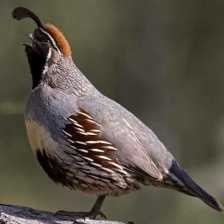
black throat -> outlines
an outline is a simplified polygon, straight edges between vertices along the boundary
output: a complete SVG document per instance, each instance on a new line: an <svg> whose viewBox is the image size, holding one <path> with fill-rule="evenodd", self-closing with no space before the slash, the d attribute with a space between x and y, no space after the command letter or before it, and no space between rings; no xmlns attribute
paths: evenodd
<svg viewBox="0 0 224 224"><path fill-rule="evenodd" d="M32 75L32 89L39 85L40 82L42 78L43 71L45 66L48 49L45 50L47 51L39 51L28 45L26 45L25 48L25 52L26 52L29 64L31 73Z"/></svg>

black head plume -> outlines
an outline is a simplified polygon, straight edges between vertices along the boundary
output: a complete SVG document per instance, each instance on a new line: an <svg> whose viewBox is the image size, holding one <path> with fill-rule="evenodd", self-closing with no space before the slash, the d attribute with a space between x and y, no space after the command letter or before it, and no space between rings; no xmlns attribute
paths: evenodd
<svg viewBox="0 0 224 224"><path fill-rule="evenodd" d="M49 49L48 44L47 46L46 42L36 41L39 33L39 37L40 35L40 29L44 29L44 26L37 15L36 15L30 10L26 8L22 7L18 7L13 10L12 15L14 19L20 20L26 18L30 18L36 23L38 28L34 30L34 35L36 32L36 38L32 38L32 43L26 43L24 44L25 48L25 51L27 55L31 71L33 83L33 88L37 86L40 82L42 77L42 73L44 69L44 67L46 63L46 59Z"/></svg>
<svg viewBox="0 0 224 224"><path fill-rule="evenodd" d="M25 18L31 18L37 25L37 27L30 36L31 43L24 43L25 50L28 60L32 76L33 82L33 89L41 82L43 76L48 70L50 65L52 65L53 59L57 58L56 56L71 57L71 49L69 44L67 40L61 31L57 27L52 24L43 24L37 15L30 10L26 8L22 7L18 7L13 10L12 14L13 18L18 19L16 20L21 20Z"/></svg>
<svg viewBox="0 0 224 224"><path fill-rule="evenodd" d="M44 27L38 16L30 10L24 7L18 7L14 9L12 13L13 18L18 19L16 20L20 20L26 18L31 18L37 25L37 26L42 28Z"/></svg>

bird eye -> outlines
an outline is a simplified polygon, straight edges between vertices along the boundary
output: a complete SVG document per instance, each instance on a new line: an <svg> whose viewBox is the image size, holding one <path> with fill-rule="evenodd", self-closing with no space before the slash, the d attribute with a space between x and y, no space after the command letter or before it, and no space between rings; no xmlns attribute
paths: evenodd
<svg viewBox="0 0 224 224"><path fill-rule="evenodd" d="M49 43L50 41L48 36L39 29L36 29L34 32L33 36L35 37L33 38L40 42L42 42Z"/></svg>
<svg viewBox="0 0 224 224"><path fill-rule="evenodd" d="M54 40L49 33L47 33L44 29L40 28L38 28L34 31L33 35L34 39L38 41L39 42L50 45L52 47L56 50L58 50L58 48Z"/></svg>

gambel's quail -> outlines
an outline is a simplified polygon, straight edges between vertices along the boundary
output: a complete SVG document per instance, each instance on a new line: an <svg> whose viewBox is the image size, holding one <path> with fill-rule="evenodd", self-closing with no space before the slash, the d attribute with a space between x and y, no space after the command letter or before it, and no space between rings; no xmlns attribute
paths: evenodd
<svg viewBox="0 0 224 224"><path fill-rule="evenodd" d="M72 59L70 46L63 34L57 27L51 24L43 24L37 16L30 10L22 7L17 7L13 12L13 17L17 19L30 18L37 24L37 28L29 35L31 43L25 43L25 50L28 60L32 76L32 90L26 106L25 123L30 144L40 164L50 178L54 181L72 189L94 194L98 197L92 209L86 215L93 218L100 214L101 207L106 196L111 195L115 196L137 190L143 185L152 185L158 187L170 188L200 199L216 210L222 211L222 205L192 180L192 179L178 163L173 156L160 141L154 133L135 116L119 104L108 98L98 91L76 66Z"/></svg>

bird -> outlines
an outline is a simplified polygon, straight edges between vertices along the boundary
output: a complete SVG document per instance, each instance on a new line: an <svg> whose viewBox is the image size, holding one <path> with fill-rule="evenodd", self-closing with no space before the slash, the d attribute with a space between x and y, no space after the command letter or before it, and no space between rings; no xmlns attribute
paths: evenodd
<svg viewBox="0 0 224 224"><path fill-rule="evenodd" d="M209 206L218 211L223 211L222 204L198 185L182 167L171 153L149 127L125 108L99 91L86 77L79 69L73 61L70 43L58 27L50 23L43 23L35 13L28 8L18 7L13 10L12 17L18 20L29 18L35 22L37 27L29 36L29 42L24 44L32 79L32 88L25 108L25 124L29 141L33 151L42 168L53 181L73 190L77 190L98 196L92 208L84 214L88 217L95 218L102 213L102 206L106 196L118 196L138 190L145 185L172 189L200 199Z"/></svg>

